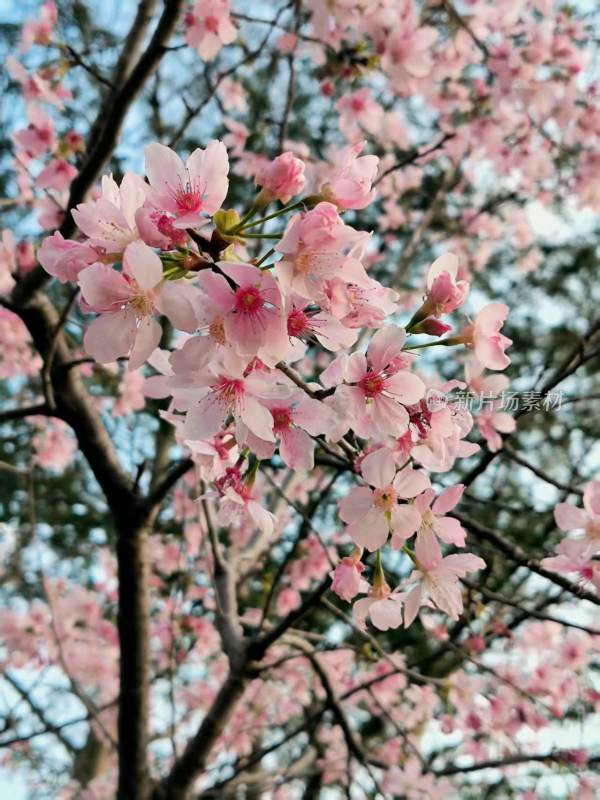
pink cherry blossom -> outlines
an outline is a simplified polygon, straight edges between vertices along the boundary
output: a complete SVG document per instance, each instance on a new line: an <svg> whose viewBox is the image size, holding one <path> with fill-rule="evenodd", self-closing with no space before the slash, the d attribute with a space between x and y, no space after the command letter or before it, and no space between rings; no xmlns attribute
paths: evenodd
<svg viewBox="0 0 600 800"><path fill-rule="evenodd" d="M6 295L11 291L15 284L15 280L13 276L17 269L16 252L16 245L12 234L8 229L3 229L0 241L0 295Z"/></svg>
<svg viewBox="0 0 600 800"><path fill-rule="evenodd" d="M29 73L25 67L10 54L6 59L6 67L11 77L21 85L24 97L28 102L33 101L40 101L48 103L55 106L60 109L63 107L61 92L53 89L49 82L36 73Z"/></svg>
<svg viewBox="0 0 600 800"><path fill-rule="evenodd" d="M280 241L276 246L277 251L283 254L283 259L276 264L276 273L285 293L295 292L308 299L319 299L324 292L326 280L335 275L340 275L344 280L361 283L367 280L367 276L359 260L353 255L354 249L364 241L364 236L343 223L334 204L328 203L319 203L315 208L303 214L294 215L290 220Z"/></svg>
<svg viewBox="0 0 600 800"><path fill-rule="evenodd" d="M425 474L408 466L396 473L396 465L391 450L382 448L364 457L361 464L361 470L365 481L375 489L364 487L355 487L339 504L339 513L342 520L348 524L346 532L358 546L374 551L384 545L390 532L403 540L408 538L416 529L419 523L419 515L411 505L397 503L401 499L413 498L429 487L429 480Z"/></svg>
<svg viewBox="0 0 600 800"><path fill-rule="evenodd" d="M466 533L457 519L445 515L458 504L465 488L462 483L446 488L436 499L434 489L428 489L414 499L412 506L419 513L420 519L417 525L417 539L428 532L433 531L437 537L447 544L452 544L461 547L465 544Z"/></svg>
<svg viewBox="0 0 600 800"><path fill-rule="evenodd" d="M54 151L56 144L56 140L54 132L54 125L50 117L46 116L38 105L30 104L27 109L29 121L28 126L15 132L12 137L19 147L33 157L38 157L48 152Z"/></svg>
<svg viewBox="0 0 600 800"><path fill-rule="evenodd" d="M218 518L219 523L224 526L234 525L239 526L243 524L246 519L268 536L272 534L276 520L275 515L263 508L257 498L258 494L253 488L252 484L247 481L243 481L238 467L226 468L225 474L214 482L221 497L219 505Z"/></svg>
<svg viewBox="0 0 600 800"><path fill-rule="evenodd" d="M282 313L282 301L276 281L270 273L259 269L252 265L234 262L218 262L218 268L222 274L218 274L213 271L203 271L197 279L222 320L224 339L239 355L249 357L258 355L262 347L268 344L268 351L278 359L285 355L289 347L285 317Z"/></svg>
<svg viewBox="0 0 600 800"><path fill-rule="evenodd" d="M230 12L230 0L195 0L192 10L187 14L185 21L187 29L186 34L186 41L190 46L195 48L202 59L206 61L212 60L224 45L232 43L236 39L237 31L231 19Z"/></svg>
<svg viewBox="0 0 600 800"><path fill-rule="evenodd" d="M71 213L78 227L89 239L89 244L100 253L121 254L128 245L141 239L136 222L136 214L146 200L146 186L139 176L128 172L124 176L119 187L110 175L102 178L102 195L96 200L80 204Z"/></svg>
<svg viewBox="0 0 600 800"><path fill-rule="evenodd" d="M96 263L80 272L78 278L86 310L100 312L100 316L87 329L84 339L86 350L100 363L111 362L122 356L129 356L129 369L140 367L158 345L162 332L161 326L153 317L154 310L158 310L167 315L175 325L183 330L193 331L196 327L196 319L191 305L190 290L183 282L163 283L162 263L157 255L146 244L135 242L127 246L123 255L123 272L119 273L107 264Z"/></svg>
<svg viewBox="0 0 600 800"><path fill-rule="evenodd" d="M67 190L78 171L75 167L62 158L55 158L41 171L37 177L36 182L39 187L43 189L53 189L59 192L63 192Z"/></svg>
<svg viewBox="0 0 600 800"><path fill-rule="evenodd" d="M186 439L197 440L209 438L218 433L228 416L232 415L236 424L238 441L244 441L248 430L260 439L270 442L275 440L273 429L273 418L264 401L268 398L268 387L254 371L246 374L245 367L230 351L225 351L221 364L212 362L195 394L199 396L198 401L191 404L187 413L183 432Z"/></svg>
<svg viewBox="0 0 600 800"><path fill-rule="evenodd" d="M491 452L498 452L502 447L503 441L500 435L502 433L506 434L511 433L516 429L516 420L508 413L497 409L502 408L502 404L499 400L493 403L483 407L478 413L475 419L478 429L486 441L488 448Z"/></svg>
<svg viewBox="0 0 600 800"><path fill-rule="evenodd" d="M405 334L403 329L390 325L381 327L372 339L366 355L357 352L348 357L338 357L341 376L345 383L336 389L336 395L345 403L352 421L352 426L361 437L372 437L376 431L399 437L409 428L410 416L406 407L417 403L425 395L425 386L422 380L407 369L411 361L403 353ZM335 364L320 376L325 385L335 385Z"/></svg>
<svg viewBox="0 0 600 800"><path fill-rule="evenodd" d="M46 45L51 41L53 30L56 23L58 15L56 4L51 0L47 0L39 8L39 14L38 18L28 18L22 27L20 48L21 52L27 52L33 44Z"/></svg>
<svg viewBox="0 0 600 800"><path fill-rule="evenodd" d="M71 240L65 240L61 233L57 232L50 236L45 238L38 252L38 260L42 267L51 275L55 277L61 282L75 282L80 271L94 263L98 260L98 254L94 248L89 245Z"/></svg>
<svg viewBox="0 0 600 800"><path fill-rule="evenodd" d="M292 470L311 470L314 465L314 443L311 437L326 433L331 429L333 422L330 409L320 401L312 399L299 389L293 392L290 397L266 401L265 405L270 411L273 418L273 431L280 440L279 452L282 459Z"/></svg>
<svg viewBox="0 0 600 800"><path fill-rule="evenodd" d="M360 550L354 555L343 558L336 566L334 570L329 574L332 579L331 590L347 603L360 593L366 593L369 588L368 583L361 577L365 567L360 560Z"/></svg>
<svg viewBox="0 0 600 800"><path fill-rule="evenodd" d="M375 135L382 121L383 110L379 103L375 102L372 98L370 89L366 87L342 96L335 106L340 113L339 127L348 141L355 142L357 138L362 139L363 130Z"/></svg>
<svg viewBox="0 0 600 800"><path fill-rule="evenodd" d="M299 295L293 294L284 299L284 313L287 319L287 332L291 340L302 342L318 341L320 345L328 350L335 352L344 347L351 347L357 339L358 332L346 327L332 315L321 309L317 310L306 300Z"/></svg>
<svg viewBox="0 0 600 800"><path fill-rule="evenodd" d="M435 535L432 530L428 529L421 532L417 538L415 548L417 567L410 578L419 582L407 595L405 601L404 624L408 628L416 617L420 607L429 599L433 602L434 606L449 615L451 619L457 620L463 609L462 595L458 582L459 578L463 577L469 572L485 568L485 562L480 558L472 554L457 554L443 557Z"/></svg>
<svg viewBox="0 0 600 800"><path fill-rule="evenodd" d="M511 363L509 358L504 351L512 344L512 340L499 333L509 313L508 307L501 303L491 303L484 307L477 315L473 324L466 327L457 335L456 340L463 342L473 349L477 360L485 367L492 370L503 370Z"/></svg>
<svg viewBox="0 0 600 800"><path fill-rule="evenodd" d="M271 162L261 167L256 176L256 183L263 188L266 200L277 199L286 205L293 196L297 195L303 190L305 183L305 164L291 152L287 151L278 156Z"/></svg>
<svg viewBox="0 0 600 800"><path fill-rule="evenodd" d="M405 595L396 591L391 592L387 586L378 590L371 590L370 595L355 602L352 609L354 622L361 630L365 630L367 617L377 629L384 631L397 628L402 624L402 612Z"/></svg>
<svg viewBox="0 0 600 800"><path fill-rule="evenodd" d="M360 156L366 142L360 142L333 154L331 167L324 169L324 176L319 183L320 190L325 199L333 203L340 209L363 209L373 201L377 192L371 187L377 174L379 159L373 155Z"/></svg>
<svg viewBox="0 0 600 800"><path fill-rule="evenodd" d="M576 539L565 539L557 545L555 551L557 555L541 559L541 565L551 571L566 574L575 574L582 583L592 583L600 595L600 562L593 560L588 542L584 538Z"/></svg>
<svg viewBox="0 0 600 800"><path fill-rule="evenodd" d="M600 549L600 481L589 481L585 487L583 497L584 508L580 509L568 503L559 503L554 510L554 518L559 528L564 531L583 531L583 540L586 544L590 553Z"/></svg>
<svg viewBox="0 0 600 800"><path fill-rule="evenodd" d="M466 299L469 289L469 283L464 280L457 280L457 275L459 268L459 259L454 253L446 253L431 264L427 274L427 293L425 305L429 309L427 315L438 317L443 314L450 313L460 307Z"/></svg>
<svg viewBox="0 0 600 800"><path fill-rule="evenodd" d="M184 165L178 155L168 147L157 143L152 144L145 148L145 167L150 185L149 200L158 210L169 212L177 218L176 227L192 227L205 224L208 216L212 216L221 206L227 194L229 182L227 177L229 169L227 152L222 142L211 140L205 150L198 148L191 154Z"/></svg>

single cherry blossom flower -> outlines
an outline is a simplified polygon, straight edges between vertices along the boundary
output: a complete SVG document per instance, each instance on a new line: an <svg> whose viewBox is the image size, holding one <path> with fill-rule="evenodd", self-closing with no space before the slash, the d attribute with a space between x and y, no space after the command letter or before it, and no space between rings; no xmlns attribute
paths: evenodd
<svg viewBox="0 0 600 800"><path fill-rule="evenodd" d="M485 568L485 562L480 558L472 554L455 554L443 557L436 537L430 528L421 532L417 538L415 548L417 567L413 572L410 579L418 581L417 585L407 593L405 600L404 623L405 627L410 626L416 617L420 607L429 599L435 607L449 615L451 619L457 620L463 609L462 594L457 581L468 572Z"/></svg>
<svg viewBox="0 0 600 800"><path fill-rule="evenodd" d="M27 127L17 131L13 134L13 138L19 147L33 157L38 157L48 152L54 152L56 145L56 141L53 122L50 117L44 114L40 107L34 104L30 104L27 109L29 123Z"/></svg>
<svg viewBox="0 0 600 800"><path fill-rule="evenodd" d="M339 515L348 525L345 531L357 545L373 552L384 545L390 533L402 540L407 539L418 527L420 516L411 504L398 504L399 500L415 497L429 487L429 480L425 474L408 466L397 472L394 458L389 448L382 448L365 456L361 463L361 471L365 480L373 489L366 487L355 487L339 504Z"/></svg>
<svg viewBox="0 0 600 800"><path fill-rule="evenodd" d="M541 564L545 569L558 573L569 574L576 574L579 580L584 583L592 583L600 595L600 562L593 560L588 543L584 538L574 539L566 538L555 547L556 555L542 559Z"/></svg>
<svg viewBox="0 0 600 800"><path fill-rule="evenodd" d="M273 431L280 440L279 453L282 459L292 470L311 470L314 465L314 440L310 437L327 433L333 424L332 411L322 402L309 397L301 390L293 392L290 397L265 401L265 405L270 411L273 418Z"/></svg>
<svg viewBox="0 0 600 800"><path fill-rule="evenodd" d="M101 196L96 200L79 204L71 213L78 227L89 239L89 245L99 252L115 255L121 254L130 243L141 239L136 220L136 215L145 202L147 186L140 177L132 173L126 172L119 187L110 174L102 177Z"/></svg>
<svg viewBox="0 0 600 800"><path fill-rule="evenodd" d="M202 381L202 385L197 388L195 393L199 400L190 405L183 429L183 434L186 439L198 440L212 437L219 432L229 415L233 417L236 427L236 437L239 442L243 442L248 430L260 439L270 442L275 440L273 429L273 418L264 401L268 396L269 388L254 370L247 374L245 364L229 350L225 349L220 362L212 361Z"/></svg>
<svg viewBox="0 0 600 800"><path fill-rule="evenodd" d="M504 351L512 344L512 340L499 333L509 313L508 307L501 303L492 303L487 305L477 314L473 323L467 326L456 336L444 341L451 343L463 343L472 348L478 361L485 367L492 370L503 370L511 363L509 358Z"/></svg>
<svg viewBox="0 0 600 800"><path fill-rule="evenodd" d="M516 428L516 420L508 412L496 410L503 407L501 401L496 401L482 408L474 419L480 432L486 441L488 449L492 452L497 452L502 448L503 442L501 433L506 434L512 433Z"/></svg>
<svg viewBox="0 0 600 800"><path fill-rule="evenodd" d="M285 356L289 348L286 321L282 313L282 301L276 280L268 271L263 271L252 265L236 262L219 262L217 266L222 274L207 269L199 274L198 281L221 319L224 340L240 356L250 357L258 355L261 348L268 345L268 352L277 360Z"/></svg>
<svg viewBox="0 0 600 800"><path fill-rule="evenodd" d="M433 531L437 537L446 543L462 547L465 543L466 533L457 519L445 515L457 505L461 498L465 488L462 483L446 488L436 499L434 489L428 489L414 499L413 508L421 515L417 527L417 538L429 531Z"/></svg>
<svg viewBox="0 0 600 800"><path fill-rule="evenodd" d="M98 252L88 244L65 239L58 231L51 236L45 238L38 252L38 258L39 262L46 272L55 277L62 283L69 282L75 282L80 271L98 261Z"/></svg>
<svg viewBox="0 0 600 800"><path fill-rule="evenodd" d="M134 369L142 365L158 345L162 332L159 322L153 318L155 310L165 314L181 330L194 331L197 325L191 302L190 292L197 291L180 281L163 283L162 263L154 251L140 241L128 245L123 254L123 272L119 273L109 265L97 263L81 271L78 277L85 309L99 312L100 316L94 320L85 333L84 342L86 349L98 362L105 363L114 361L119 357L129 355L129 369Z"/></svg>
<svg viewBox="0 0 600 800"><path fill-rule="evenodd" d="M68 189L72 181L78 173L78 170L64 159L60 158L56 158L51 160L43 170L39 174L36 179L36 185L43 189L53 189L59 192L63 192Z"/></svg>
<svg viewBox="0 0 600 800"><path fill-rule="evenodd" d="M361 560L361 549L356 549L352 555L342 559L330 573L332 580L331 590L347 603L360 593L367 593L369 589L368 583L362 578L362 574L365 568Z"/></svg>
<svg viewBox="0 0 600 800"><path fill-rule="evenodd" d="M272 534L276 520L275 515L263 508L258 499L259 495L253 487L253 483L248 480L243 480L239 468L235 467L227 467L224 475L217 479L215 483L220 499L218 510L217 521L224 526L241 526L247 519L267 536Z"/></svg>
<svg viewBox="0 0 600 800"><path fill-rule="evenodd" d="M557 526L564 531L583 531L583 539L586 543L589 552L593 553L595 549L600 549L600 481L590 481L585 485L583 497L583 510L568 503L559 503L554 510L554 516Z"/></svg>
<svg viewBox="0 0 600 800"><path fill-rule="evenodd" d="M319 189L323 197L341 209L352 209L359 210L364 208L374 200L376 192L372 185L377 173L379 161L378 157L372 155L360 156L366 144L362 141L332 154L332 165L324 170L324 176L319 183Z"/></svg>
<svg viewBox="0 0 600 800"><path fill-rule="evenodd" d="M222 142L212 139L205 150L198 148L191 154L184 165L178 155L171 149L158 143L154 143L145 148L145 169L150 184L149 201L159 210L169 212L177 218L176 227L195 227L205 224L208 220L221 206L227 194L229 165L226 148Z"/></svg>
<svg viewBox="0 0 600 800"><path fill-rule="evenodd" d="M291 217L280 242L275 247L284 256L276 265L275 270L284 294L294 292L308 299L317 300L322 299L326 280L337 274L345 281L361 284L369 280L359 258L366 235L344 224L335 206L330 203L319 203L310 211Z"/></svg>
<svg viewBox="0 0 600 800"><path fill-rule="evenodd" d="M386 324L372 338L366 355L354 352L349 358L342 354L321 375L321 380L325 386L333 386L341 378L346 382L336 388L336 394L346 403L354 430L362 437L369 438L377 433L400 436L409 428L410 416L406 407L419 402L425 393L425 386L422 380L407 369L411 362L403 352L406 331L398 327Z"/></svg>
<svg viewBox="0 0 600 800"><path fill-rule="evenodd" d="M229 0L196 0L191 10L185 17L187 43L196 49L201 58L206 61L210 61L216 56L223 46L232 43L236 38L237 30L231 19L230 4Z"/></svg>

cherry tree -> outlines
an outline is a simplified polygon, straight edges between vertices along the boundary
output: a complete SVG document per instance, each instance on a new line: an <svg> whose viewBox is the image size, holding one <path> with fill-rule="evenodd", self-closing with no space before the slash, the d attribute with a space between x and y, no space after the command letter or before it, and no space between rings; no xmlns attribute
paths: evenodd
<svg viewBox="0 0 600 800"><path fill-rule="evenodd" d="M598 254L600 94L594 58L599 25L595 4L470 0L295 0L283 4L246 0L143 0L108 4L47 0L12 10L2 38L6 67L0 180L4 190L0 264L2 577L0 767L21 777L32 797L179 800L186 798L286 798L597 797L598 765L600 551Z"/></svg>

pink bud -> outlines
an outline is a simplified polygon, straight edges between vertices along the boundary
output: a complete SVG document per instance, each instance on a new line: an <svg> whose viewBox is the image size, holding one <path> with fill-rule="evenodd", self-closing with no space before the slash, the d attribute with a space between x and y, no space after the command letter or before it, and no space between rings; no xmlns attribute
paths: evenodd
<svg viewBox="0 0 600 800"><path fill-rule="evenodd" d="M290 152L285 152L260 169L256 177L256 182L272 198L276 198L285 204L294 196L301 192L305 184L305 164Z"/></svg>
<svg viewBox="0 0 600 800"><path fill-rule="evenodd" d="M352 557L346 557L337 565L335 569L330 575L332 578L332 589L339 597L348 602L357 594L359 593L362 580L361 575L364 570L364 565L359 561Z"/></svg>

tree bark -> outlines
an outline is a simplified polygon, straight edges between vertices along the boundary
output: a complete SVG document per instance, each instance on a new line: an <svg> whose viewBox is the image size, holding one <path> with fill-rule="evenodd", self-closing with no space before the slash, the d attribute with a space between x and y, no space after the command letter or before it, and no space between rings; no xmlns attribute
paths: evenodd
<svg viewBox="0 0 600 800"><path fill-rule="evenodd" d="M117 796L119 800L147 800L149 789L149 778L147 764L147 754L149 703L149 666L148 623L149 613L147 543L149 534L144 526L130 530L119 530L117 549L119 590L118 629L120 649L120 696L118 722L119 760L119 776Z"/></svg>

